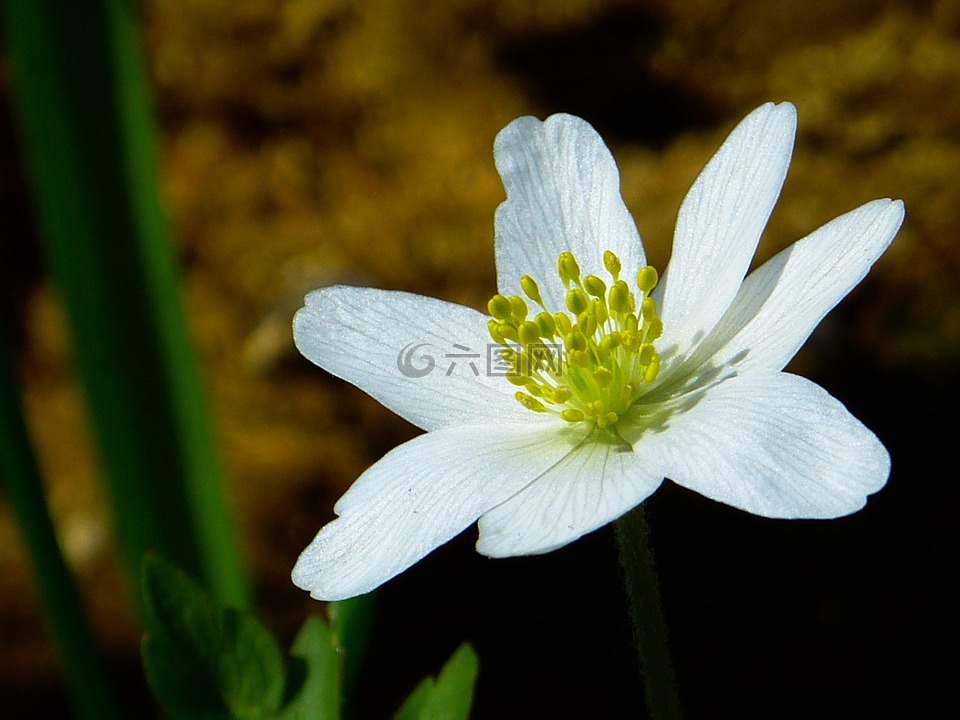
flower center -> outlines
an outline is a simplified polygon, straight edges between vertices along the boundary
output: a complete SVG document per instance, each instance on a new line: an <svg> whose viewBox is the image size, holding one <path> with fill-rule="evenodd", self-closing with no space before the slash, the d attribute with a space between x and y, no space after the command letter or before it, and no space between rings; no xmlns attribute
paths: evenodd
<svg viewBox="0 0 960 720"><path fill-rule="evenodd" d="M488 303L490 336L501 346L500 355L507 369L506 379L521 389L516 392L515 398L530 411L555 413L569 423L591 421L601 428L612 427L620 420L658 374L661 363L652 343L662 334L663 327L651 292L658 282L657 272L651 265L640 269L636 279L639 296L620 278L621 262L611 250L604 253L604 265L610 276L610 285L595 275L581 276L580 266L571 252L561 253L558 259L558 275L566 290L566 311L555 311L545 305L536 281L527 274L519 281L524 294L543 310L531 318L527 302L519 295L510 296L494 295Z"/></svg>

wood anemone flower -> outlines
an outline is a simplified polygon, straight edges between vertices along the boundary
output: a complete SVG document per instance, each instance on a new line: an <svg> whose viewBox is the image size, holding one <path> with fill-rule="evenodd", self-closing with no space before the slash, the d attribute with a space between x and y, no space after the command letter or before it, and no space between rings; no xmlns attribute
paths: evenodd
<svg viewBox="0 0 960 720"><path fill-rule="evenodd" d="M321 529L294 566L293 581L320 600L340 600L372 590L479 520L478 552L494 557L545 553L617 519L653 493L665 478L709 497L758 515L780 518L833 518L857 511L888 480L890 457L878 438L817 384L782 371L823 317L860 281L891 242L903 220L903 202L877 199L835 219L746 275L789 166L796 126L794 106L763 104L737 126L699 176L679 209L671 259L661 280L647 264L639 233L621 198L617 165L596 131L584 120L568 115L517 118L498 134L493 154L508 195L494 217L498 289L484 314L473 309L407 293L336 285L311 292L293 322L299 350L316 365L357 386L427 433L394 449L360 476L333 508L338 517ZM403 351L425 345L438 353L467 348L479 357L473 366L407 368Z"/></svg>

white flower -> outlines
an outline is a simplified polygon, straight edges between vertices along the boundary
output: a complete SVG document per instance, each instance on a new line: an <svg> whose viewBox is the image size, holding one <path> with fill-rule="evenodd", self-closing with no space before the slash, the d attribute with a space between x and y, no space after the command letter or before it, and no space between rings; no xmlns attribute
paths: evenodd
<svg viewBox="0 0 960 720"><path fill-rule="evenodd" d="M878 439L820 386L782 370L827 312L861 280L892 240L904 217L901 201L875 200L837 218L793 245L744 278L787 171L797 122L793 105L762 105L739 124L699 176L679 210L672 256L661 283L646 262L642 241L620 195L618 170L608 150L588 122L568 115L516 119L497 136L494 153L508 196L497 211L495 245L499 292L488 305L491 314L408 293L339 286L312 291L293 322L296 345L306 357L332 374L349 381L427 432L391 451L358 478L333 509L339 517L323 527L295 564L293 581L318 599L337 600L371 591L480 519L477 551L492 557L538 554L558 548L618 518L649 496L666 479L748 512L776 518L831 518L854 512L887 481L890 457ZM451 361L418 378L405 373L400 353L412 343L429 345L435 358L458 347L480 355L472 369L465 358L450 370ZM488 374L485 355L492 336L508 363L510 378ZM566 352L538 367L537 352L561 343Z"/></svg>

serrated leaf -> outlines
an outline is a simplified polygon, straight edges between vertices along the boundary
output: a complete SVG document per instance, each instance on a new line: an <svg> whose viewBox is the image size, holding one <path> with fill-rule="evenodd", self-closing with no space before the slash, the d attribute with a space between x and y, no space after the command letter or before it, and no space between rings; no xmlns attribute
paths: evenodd
<svg viewBox="0 0 960 720"><path fill-rule="evenodd" d="M169 715L178 720L230 720L230 716L206 668L197 664L184 661L168 642L147 633L141 642L141 652L146 675L153 692L162 702Z"/></svg>
<svg viewBox="0 0 960 720"><path fill-rule="evenodd" d="M188 655L204 661L212 669L211 662L218 654L222 636L222 613L200 586L186 575L156 555L148 554L143 560L142 588L148 628L164 639L180 652L189 651Z"/></svg>
<svg viewBox="0 0 960 720"><path fill-rule="evenodd" d="M320 618L312 617L307 619L301 628L292 646L289 676L298 680L295 694L280 716L281 720L339 720L340 716L342 660L332 630Z"/></svg>
<svg viewBox="0 0 960 720"><path fill-rule="evenodd" d="M152 554L144 558L142 587L147 626L152 629L143 637L141 650L145 673L153 692L170 714L177 720L229 720L229 715L216 681L216 661L222 633L219 614L200 587L186 576Z"/></svg>
<svg viewBox="0 0 960 720"><path fill-rule="evenodd" d="M473 691L478 671L478 658L470 645L465 643L458 648L444 666L436 680L428 677L417 686L395 715L393 720L467 720L472 703Z"/></svg>
<svg viewBox="0 0 960 720"><path fill-rule="evenodd" d="M280 650L273 635L256 619L229 608L224 614L223 639L218 658L218 684L225 702L233 717L239 720L256 720L273 716L278 709L283 696L284 680L284 664Z"/></svg>
<svg viewBox="0 0 960 720"><path fill-rule="evenodd" d="M285 678L283 659L276 641L266 627L253 617L237 610L220 608L200 586L179 570L156 556L148 556L144 559L142 588L149 632L143 637L142 654L147 677L158 699L176 720L267 720L275 715L282 701Z"/></svg>

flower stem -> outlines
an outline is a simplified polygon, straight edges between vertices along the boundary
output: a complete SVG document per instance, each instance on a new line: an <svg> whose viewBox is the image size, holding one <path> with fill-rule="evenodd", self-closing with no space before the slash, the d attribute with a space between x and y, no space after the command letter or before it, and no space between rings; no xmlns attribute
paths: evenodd
<svg viewBox="0 0 960 720"><path fill-rule="evenodd" d="M648 540L649 530L643 505L639 505L614 523L619 547L619 560L624 572L624 581L644 685L647 709L650 720L679 720L682 716L673 666L670 654L667 627L662 613L659 589L652 552Z"/></svg>

